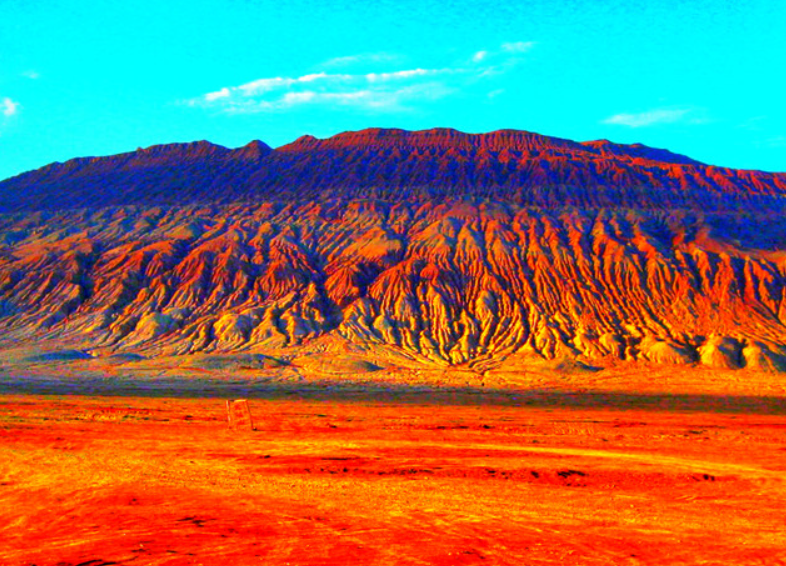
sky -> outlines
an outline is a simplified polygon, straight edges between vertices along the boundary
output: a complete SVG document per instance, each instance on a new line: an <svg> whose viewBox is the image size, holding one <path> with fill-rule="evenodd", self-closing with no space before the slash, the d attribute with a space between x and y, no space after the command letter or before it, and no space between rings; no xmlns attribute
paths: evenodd
<svg viewBox="0 0 786 566"><path fill-rule="evenodd" d="M513 1L417 0L336 1L166 0L148 1L0 0L0 179L71 157L106 155L162 143L204 140L235 148L257 138L276 148L306 134L325 137L344 131L375 127L417 129L448 127L475 133L510 128L583 141L601 139L666 148L716 166L786 172L785 0L594 0Z"/></svg>

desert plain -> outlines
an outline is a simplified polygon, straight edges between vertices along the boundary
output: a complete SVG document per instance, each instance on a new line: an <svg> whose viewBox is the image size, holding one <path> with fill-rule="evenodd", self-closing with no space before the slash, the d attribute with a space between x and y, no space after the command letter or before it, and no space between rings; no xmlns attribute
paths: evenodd
<svg viewBox="0 0 786 566"><path fill-rule="evenodd" d="M190 366L158 360L118 375L110 367L82 361L3 367L0 389L0 565L40 566L294 564L577 564L786 564L786 381L777 373L678 366L620 365L591 372L565 367L486 373L482 378L447 368L382 370L355 375L313 369L295 377L296 366L283 369L196 370L198 358ZM225 401L247 398L255 427L228 427Z"/></svg>

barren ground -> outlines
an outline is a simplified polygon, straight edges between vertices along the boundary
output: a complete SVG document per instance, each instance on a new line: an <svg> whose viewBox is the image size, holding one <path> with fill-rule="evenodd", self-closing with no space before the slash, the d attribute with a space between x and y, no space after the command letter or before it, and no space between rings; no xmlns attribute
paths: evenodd
<svg viewBox="0 0 786 566"><path fill-rule="evenodd" d="M448 389L366 393L348 389L320 393L292 388L273 392L216 388L207 394L164 389L150 393L125 382L123 388L106 381L89 394L67 394L62 382L39 382L19 394L7 377L0 404L0 565L98 566L104 564L440 564L786 564L786 409L783 395L743 396L727 391L683 394L627 393L610 377L606 393L559 390L478 392ZM223 397L248 393L257 430L228 430Z"/></svg>

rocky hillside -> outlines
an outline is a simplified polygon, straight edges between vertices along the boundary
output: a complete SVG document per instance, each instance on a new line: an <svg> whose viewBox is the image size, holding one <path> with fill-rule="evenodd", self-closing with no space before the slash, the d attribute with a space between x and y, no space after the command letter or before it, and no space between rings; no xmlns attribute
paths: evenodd
<svg viewBox="0 0 786 566"><path fill-rule="evenodd" d="M147 355L174 355L198 352L282 352L334 336L360 345L377 344L413 357L442 364L490 367L516 355L575 360L592 365L628 360L738 368L781 369L786 355L786 229L781 221L786 175L717 169L662 150L601 142L579 143L510 130L475 136L444 129L412 133L395 130L369 130L322 140L307 137L274 151L259 142L234 151L205 143L161 146L114 157L72 160L7 180L0 187L7 211L0 218L0 347L52 338L98 354L143 352Z"/></svg>

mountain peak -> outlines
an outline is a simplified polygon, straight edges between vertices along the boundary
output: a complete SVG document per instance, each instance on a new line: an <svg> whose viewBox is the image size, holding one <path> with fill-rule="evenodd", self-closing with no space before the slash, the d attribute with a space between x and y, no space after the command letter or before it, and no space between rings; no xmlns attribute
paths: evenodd
<svg viewBox="0 0 786 566"><path fill-rule="evenodd" d="M268 155L273 151L270 146L260 140L254 140L243 146L234 150L233 155L234 155L242 159L254 161L258 160Z"/></svg>

